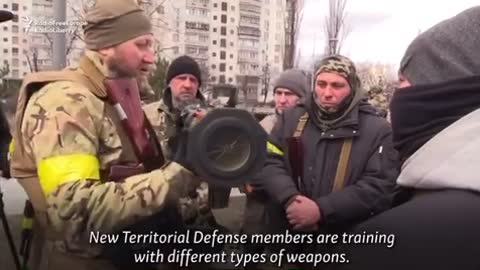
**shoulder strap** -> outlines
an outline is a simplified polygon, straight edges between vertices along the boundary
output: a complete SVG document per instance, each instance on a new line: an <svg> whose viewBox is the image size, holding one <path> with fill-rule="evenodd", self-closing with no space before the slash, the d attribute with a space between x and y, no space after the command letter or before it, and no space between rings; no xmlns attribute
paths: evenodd
<svg viewBox="0 0 480 270"><path fill-rule="evenodd" d="M293 137L297 138L301 136L302 134L309 117L308 112L305 112L299 119L296 129L293 135Z"/></svg>
<svg viewBox="0 0 480 270"><path fill-rule="evenodd" d="M32 93L37 91L50 82L61 81L69 81L76 82L85 86L94 94L100 98L106 98L106 92L102 84L73 69L66 69L59 71L47 71L28 74L25 78L19 91L19 95L16 112L15 120L17 124L14 132L20 132L21 124L25 108ZM92 69L93 64L89 63L89 65L86 60L83 60L84 67L81 68ZM19 141L17 137L16 139L17 143Z"/></svg>
<svg viewBox="0 0 480 270"><path fill-rule="evenodd" d="M353 138L346 138L343 142L340 155L339 160L337 167L336 174L333 187L333 192L337 191L343 188L345 180L347 167L348 167L348 162L350 158L352 144Z"/></svg>

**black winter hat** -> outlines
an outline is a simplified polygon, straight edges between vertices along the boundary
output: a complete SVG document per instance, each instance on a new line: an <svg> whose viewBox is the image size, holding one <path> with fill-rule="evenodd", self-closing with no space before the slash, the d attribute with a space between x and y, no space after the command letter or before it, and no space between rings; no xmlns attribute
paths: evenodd
<svg viewBox="0 0 480 270"><path fill-rule="evenodd" d="M172 79L177 76L181 74L190 74L196 77L198 81L200 86L202 82L201 77L201 71L199 66L197 62L192 58L188 56L184 55L179 57L172 61L172 62L169 67L167 72L166 79L167 84L169 84Z"/></svg>

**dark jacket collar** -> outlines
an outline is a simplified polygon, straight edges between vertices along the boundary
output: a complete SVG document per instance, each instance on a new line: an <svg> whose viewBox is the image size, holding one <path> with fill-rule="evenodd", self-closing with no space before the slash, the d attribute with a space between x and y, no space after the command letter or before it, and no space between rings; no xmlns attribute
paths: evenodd
<svg viewBox="0 0 480 270"><path fill-rule="evenodd" d="M370 104L368 102L366 98L362 98L350 111L350 112L338 121L333 123L328 129L338 129L343 127L358 128L359 124L359 117L360 113L364 113L374 115L378 115L377 110ZM305 105L307 111L311 120L314 125L321 129L327 124L317 117L314 111L316 104L314 100L313 96L312 96L306 100Z"/></svg>
<svg viewBox="0 0 480 270"><path fill-rule="evenodd" d="M165 112L171 119L175 119L175 121L178 117L178 112L175 112L175 109L173 108L172 97L171 89L172 88L168 87L163 91L163 97L160 101L159 107L159 111ZM203 106L207 104L206 99L200 91L197 92L197 99L199 99Z"/></svg>

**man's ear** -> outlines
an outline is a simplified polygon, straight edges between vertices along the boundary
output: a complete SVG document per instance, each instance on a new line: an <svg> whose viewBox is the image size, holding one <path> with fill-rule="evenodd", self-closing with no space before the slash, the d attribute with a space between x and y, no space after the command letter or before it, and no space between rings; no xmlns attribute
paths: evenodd
<svg viewBox="0 0 480 270"><path fill-rule="evenodd" d="M107 48L99 49L97 52L104 57L111 57L114 53L114 47L111 47Z"/></svg>

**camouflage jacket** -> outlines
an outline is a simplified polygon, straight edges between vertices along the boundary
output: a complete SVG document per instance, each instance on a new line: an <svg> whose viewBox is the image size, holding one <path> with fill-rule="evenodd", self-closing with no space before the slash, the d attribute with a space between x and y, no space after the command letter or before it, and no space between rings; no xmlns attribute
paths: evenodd
<svg viewBox="0 0 480 270"><path fill-rule="evenodd" d="M196 180L193 174L175 162L169 162L159 169L129 177L120 182L112 182L98 172L107 169L114 164L121 164L131 160L122 143L115 121L107 112L107 104L84 85L71 81L55 81L47 84L31 95L23 113L17 110L16 121L17 128L13 138L15 142L24 142L16 145L12 157L12 174L25 189L34 206L36 217L44 220L45 231L56 239L55 246L66 252L84 257L96 256L101 252L102 246L89 244L90 232L110 233L119 230L160 211L169 203L176 204L176 199L189 193L192 185ZM85 57L94 69L85 69L81 66L74 70L91 78L100 78L100 83L109 74L100 56L93 51L86 51ZM23 159L19 160L18 152L23 151Z"/></svg>
<svg viewBox="0 0 480 270"><path fill-rule="evenodd" d="M386 117L388 113L389 107L389 103L386 95L382 92L378 93L369 93L369 97L368 102L373 106L378 109L383 117Z"/></svg>
<svg viewBox="0 0 480 270"><path fill-rule="evenodd" d="M174 154L171 141L176 137L177 130L178 114L173 113L171 107L171 91L168 87L164 92L164 97L161 101L154 102L144 106L144 110L159 140L166 159L170 160ZM208 203L208 184L204 182L196 189L196 197L189 196L185 196L179 199L180 210L183 218L187 225L193 225L208 226L214 223L214 218ZM205 102L204 97L199 93L197 97L203 102Z"/></svg>

